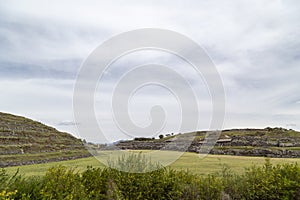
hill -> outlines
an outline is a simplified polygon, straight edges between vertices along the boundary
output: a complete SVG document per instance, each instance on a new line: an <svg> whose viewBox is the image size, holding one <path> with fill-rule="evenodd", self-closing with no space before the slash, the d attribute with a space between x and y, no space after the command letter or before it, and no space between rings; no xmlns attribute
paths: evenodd
<svg viewBox="0 0 300 200"><path fill-rule="evenodd" d="M33 164L54 161L65 160L84 157L91 155L85 150L82 141L67 133L61 132L53 128L36 121L23 117L0 112L0 167L29 164Z"/></svg>
<svg viewBox="0 0 300 200"><path fill-rule="evenodd" d="M300 158L300 132L293 130L289 130L282 128L272 128L268 127L264 129L239 129L223 130L219 139L214 147L209 154L233 155L246 156L264 156L271 157L294 158ZM181 150L180 144L173 141L179 140L184 144L184 137L191 136L195 137L188 150L190 152L198 152L203 144L204 146L204 139L207 132L205 131L194 132L174 135L168 135L162 139L146 138L136 138L133 140L119 142L117 146L122 149L130 149L137 150L141 149L152 150L159 150L166 146L168 146L166 150ZM171 142L175 142L174 145L169 145Z"/></svg>

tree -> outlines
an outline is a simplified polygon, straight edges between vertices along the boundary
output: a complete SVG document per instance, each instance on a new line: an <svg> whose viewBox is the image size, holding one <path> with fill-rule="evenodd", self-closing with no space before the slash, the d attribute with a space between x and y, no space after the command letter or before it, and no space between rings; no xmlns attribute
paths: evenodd
<svg viewBox="0 0 300 200"><path fill-rule="evenodd" d="M159 138L162 139L164 138L164 135L161 134L160 136L159 134Z"/></svg>

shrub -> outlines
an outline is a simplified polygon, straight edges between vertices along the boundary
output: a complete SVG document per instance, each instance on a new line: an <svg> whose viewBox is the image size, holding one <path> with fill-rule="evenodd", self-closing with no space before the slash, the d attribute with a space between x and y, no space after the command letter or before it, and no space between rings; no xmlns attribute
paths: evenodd
<svg viewBox="0 0 300 200"><path fill-rule="evenodd" d="M206 176L195 175L187 171L177 171L167 168L156 168L157 170L144 173L133 173L117 170L113 168L104 168L104 169L88 167L84 172L80 173L75 170L60 166L50 168L44 177L33 177L25 178L17 174L11 176L7 175L4 169L0 169L0 200L5 199L108 199L182 199L180 200L189 199L300 199L300 167L296 164L272 165L268 159L263 167L253 166L247 169L243 174L239 175L233 172L228 168L224 167L223 171L219 173ZM144 171L147 163L151 167L158 166L152 163L140 154L120 157L116 162L111 164L115 166L122 163L124 168L141 169Z"/></svg>
<svg viewBox="0 0 300 200"><path fill-rule="evenodd" d="M61 166L57 166L59 167L53 167L49 169L42 181L42 187L40 193L43 197L43 198L50 199L85 199L86 195L85 194L85 190L84 186L81 182L81 178L80 174L73 169L66 169L68 168Z"/></svg>
<svg viewBox="0 0 300 200"><path fill-rule="evenodd" d="M134 138L135 141L146 141L153 140L153 138L150 138L140 137L138 138Z"/></svg>
<svg viewBox="0 0 300 200"><path fill-rule="evenodd" d="M107 193L108 195L109 186L108 181L109 183L110 176L109 171L108 169L92 168L90 165L85 172L82 173L82 183L85 188L85 192L86 192L89 199L106 199Z"/></svg>
<svg viewBox="0 0 300 200"><path fill-rule="evenodd" d="M263 167L258 167L254 166L247 170L243 176L245 183L246 189L244 197L251 197L251 199L299 199L300 189L300 167L296 164L286 164L273 166L268 159Z"/></svg>

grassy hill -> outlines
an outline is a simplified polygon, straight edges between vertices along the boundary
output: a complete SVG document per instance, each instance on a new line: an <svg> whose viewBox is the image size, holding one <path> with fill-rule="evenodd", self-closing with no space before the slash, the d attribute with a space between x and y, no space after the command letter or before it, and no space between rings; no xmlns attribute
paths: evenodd
<svg viewBox="0 0 300 200"><path fill-rule="evenodd" d="M61 132L53 128L36 121L23 117L0 112L0 167L14 166L32 164L44 163L54 161L59 161L85 157L90 156L89 152L85 149L82 141L67 133ZM300 132L293 130L289 130L282 128L268 128L262 129L239 129L223 130L220 137L210 154L254 156L263 156L285 158L300 158ZM184 142L184 138L191 135L195 138L188 150L191 152L198 152L202 145L207 131L197 131L189 133L171 135L167 135L163 138L159 139L147 138L135 138L134 140L118 142L117 146L122 149L143 150L158 150L167 144L174 141L181 141L170 146L168 150L180 151L180 143Z"/></svg>
<svg viewBox="0 0 300 200"><path fill-rule="evenodd" d="M289 158L300 158L300 132L293 130L289 130L282 128L272 128L268 127L264 129L236 129L224 130L222 131L219 139L210 153L211 154L231 155L248 156L261 156ZM190 152L199 152L202 145L205 145L204 140L207 133L206 131L198 131L196 132L172 135L167 135L163 138L159 139L149 138L136 138L133 140L119 142L117 146L122 149L130 149L137 150L141 149L154 150L158 150L169 144L174 143L173 145L169 145L167 150L175 150L180 151L181 142L184 144L184 138L190 136L195 137L188 150ZM214 132L209 132L209 134L214 134Z"/></svg>
<svg viewBox="0 0 300 200"><path fill-rule="evenodd" d="M29 164L33 164L54 161L65 160L89 156L89 153L85 149L81 140L67 133L61 132L53 128L36 121L23 117L0 112L0 167Z"/></svg>

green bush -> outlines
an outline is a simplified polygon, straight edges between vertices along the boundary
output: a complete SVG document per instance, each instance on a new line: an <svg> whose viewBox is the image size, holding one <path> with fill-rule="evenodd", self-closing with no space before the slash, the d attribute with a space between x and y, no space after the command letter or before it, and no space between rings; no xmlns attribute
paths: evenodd
<svg viewBox="0 0 300 200"><path fill-rule="evenodd" d="M41 196L45 199L85 199L86 196L85 189L84 185L82 183L82 179L80 174L73 169L66 169L68 168L61 166L57 166L59 167L54 167L49 169L42 181L42 187L40 192Z"/></svg>
<svg viewBox="0 0 300 200"><path fill-rule="evenodd" d="M300 167L296 164L286 164L273 166L268 159L263 167L256 167L254 166L247 170L243 176L243 181L245 181L245 187L244 198L249 197L252 199L300 199Z"/></svg>
<svg viewBox="0 0 300 200"><path fill-rule="evenodd" d="M188 200L193 199L300 199L300 167L296 164L272 165L268 159L263 167L253 166L247 169L240 175L233 172L228 168L224 167L223 171L217 174L211 174L207 176L202 176L193 174L187 171L177 171L167 168L160 168L154 171L143 173L133 173L117 170L113 168L104 168L104 169L89 167L84 172L80 173L75 170L60 166L50 168L44 177L33 177L25 178L16 174L12 176L8 176L3 168L0 171L0 200L5 199L112 199L184 199ZM122 157L113 165L119 165L122 161L125 168L134 167L140 168L145 166L145 160L149 165L150 162L140 155L133 155L128 157Z"/></svg>

